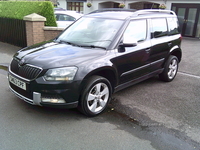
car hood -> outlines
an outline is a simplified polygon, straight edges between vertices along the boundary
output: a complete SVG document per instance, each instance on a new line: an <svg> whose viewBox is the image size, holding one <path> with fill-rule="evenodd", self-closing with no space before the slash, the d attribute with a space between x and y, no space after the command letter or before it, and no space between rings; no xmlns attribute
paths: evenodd
<svg viewBox="0 0 200 150"><path fill-rule="evenodd" d="M73 46L71 45L63 44L52 42L37 46L33 46L25 48L17 52L14 57L20 60L20 65L25 64L29 64L34 65L40 67L44 69L59 67L70 66L77 66L84 62L92 63L91 62L92 60L100 57L106 54L107 51L102 49L85 48Z"/></svg>

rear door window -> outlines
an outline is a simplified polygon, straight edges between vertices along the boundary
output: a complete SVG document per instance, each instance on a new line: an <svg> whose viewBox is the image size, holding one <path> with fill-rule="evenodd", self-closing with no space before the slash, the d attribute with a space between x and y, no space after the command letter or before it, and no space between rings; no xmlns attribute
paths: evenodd
<svg viewBox="0 0 200 150"><path fill-rule="evenodd" d="M155 18L157 19L152 19L152 37L155 38L166 36L168 34L167 29L167 23L165 18Z"/></svg>
<svg viewBox="0 0 200 150"><path fill-rule="evenodd" d="M169 35L174 35L179 33L178 19L176 18L167 18L168 25Z"/></svg>

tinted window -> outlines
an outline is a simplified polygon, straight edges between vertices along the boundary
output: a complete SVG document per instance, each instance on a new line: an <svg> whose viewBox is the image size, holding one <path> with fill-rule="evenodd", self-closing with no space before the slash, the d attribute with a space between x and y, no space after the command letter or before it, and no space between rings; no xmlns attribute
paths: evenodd
<svg viewBox="0 0 200 150"><path fill-rule="evenodd" d="M168 24L169 35L179 34L177 33L179 33L178 22L177 18L167 18Z"/></svg>
<svg viewBox="0 0 200 150"><path fill-rule="evenodd" d="M146 20L135 20L131 22L130 23L127 28L124 34L125 37L127 38L131 38L139 42L142 41L144 41L146 38L147 29L147 25Z"/></svg>
<svg viewBox="0 0 200 150"><path fill-rule="evenodd" d="M152 30L153 34L152 36L155 38L160 37L167 35L167 26L166 19L164 18L160 18L158 19L152 19L152 28L153 26Z"/></svg>

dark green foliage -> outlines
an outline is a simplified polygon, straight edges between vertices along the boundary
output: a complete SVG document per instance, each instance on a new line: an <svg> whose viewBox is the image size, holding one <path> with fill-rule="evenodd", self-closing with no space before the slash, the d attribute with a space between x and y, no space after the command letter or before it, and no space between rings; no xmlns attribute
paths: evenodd
<svg viewBox="0 0 200 150"><path fill-rule="evenodd" d="M45 26L57 26L54 14L53 4L51 2L47 1L0 1L0 17L12 18L19 19L23 19L24 16L34 13L36 13L42 16L46 17L47 21L45 22Z"/></svg>

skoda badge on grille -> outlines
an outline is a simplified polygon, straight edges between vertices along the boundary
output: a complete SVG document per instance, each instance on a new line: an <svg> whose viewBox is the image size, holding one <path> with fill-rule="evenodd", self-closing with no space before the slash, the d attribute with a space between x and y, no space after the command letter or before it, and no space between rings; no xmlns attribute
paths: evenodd
<svg viewBox="0 0 200 150"><path fill-rule="evenodd" d="M18 64L20 68L22 65L24 65L25 60L23 59L21 59Z"/></svg>

